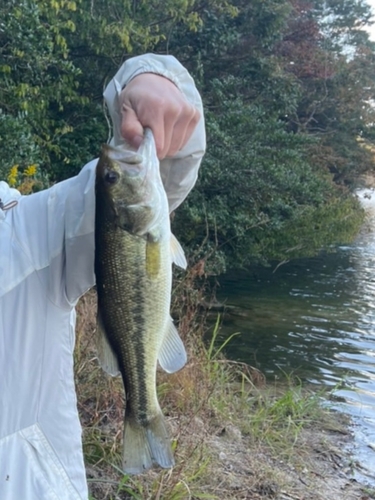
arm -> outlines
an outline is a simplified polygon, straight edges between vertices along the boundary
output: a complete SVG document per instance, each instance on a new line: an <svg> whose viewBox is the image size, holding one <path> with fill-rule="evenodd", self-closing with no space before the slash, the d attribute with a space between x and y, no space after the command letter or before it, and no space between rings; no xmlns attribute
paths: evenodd
<svg viewBox="0 0 375 500"><path fill-rule="evenodd" d="M15 262L12 270L17 272L10 281L12 287L33 272L38 272L45 285L48 299L58 306L69 307L86 291L95 284L94 267L94 230L95 208L95 171L96 161L94 160L85 166L77 176L56 184L50 188L18 199L18 205L6 213L11 221L12 234L14 248L12 255Z"/></svg>
<svg viewBox="0 0 375 500"><path fill-rule="evenodd" d="M137 135L142 134L142 127L148 126L153 130L161 163L161 174L168 198L171 211L178 207L188 194L196 182L198 171L205 149L205 134L202 101L191 77L185 68L172 56L161 56L149 54L133 58L125 62L108 86L104 94L114 126L114 145L124 142L123 136L132 145L137 146ZM142 107L143 101L140 97L137 102L136 89L142 96L142 90L138 89L141 82L140 75L145 73L159 75L164 78L154 79L155 83L148 86L148 98L154 101L153 109L159 109L160 113L150 113ZM172 118L162 113L164 109L162 91L167 88L168 98L175 97L174 104L184 107L184 101L187 105L177 117ZM157 88L157 84L166 77L171 83L169 88L161 83ZM195 113L189 122L188 114L191 110ZM172 133L160 134L160 131L168 131L168 127ZM132 120L134 112L139 121ZM181 150L181 137L184 137Z"/></svg>
<svg viewBox="0 0 375 500"><path fill-rule="evenodd" d="M84 167L78 176L57 184L48 190L21 198L17 207L13 210L15 232L23 247L25 267L23 278L33 270L42 271L48 269L48 294L51 301L63 306L71 306L88 289L94 284L95 176L96 159ZM151 69L158 72L164 71L166 76L174 80L189 99L201 108L200 99L192 80L184 68L172 57L150 56L144 56L127 61L105 91L105 97L109 105L114 123L114 142L122 141L121 130L123 119L120 112L119 99L124 97L116 78L118 74L124 86L132 77L134 84L143 79L141 71L147 72ZM172 158L164 158L162 165L162 175L169 198L171 211L177 207L186 196L195 182L204 147L204 130L203 120L201 118L196 131L192 126L192 134L183 148ZM143 89L139 98L141 103L145 103L146 121L142 126L148 126L147 118L155 108L148 92ZM171 103L169 99L162 110L162 116L166 115ZM173 90L178 91L178 99L182 94L173 84ZM125 98L129 94L125 88ZM162 81L166 82L165 78L160 77ZM162 126L162 131L168 127Z"/></svg>

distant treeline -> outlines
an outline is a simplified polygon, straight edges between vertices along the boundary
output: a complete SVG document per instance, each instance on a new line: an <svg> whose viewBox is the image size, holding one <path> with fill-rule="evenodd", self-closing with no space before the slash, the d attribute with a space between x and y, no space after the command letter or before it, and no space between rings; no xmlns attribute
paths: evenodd
<svg viewBox="0 0 375 500"><path fill-rule="evenodd" d="M0 176L27 191L34 190L77 173L84 163L97 155L101 144L110 134L104 112L102 96L103 88L124 59L149 51L174 54L192 73L203 96L206 111L208 148L197 186L174 217L174 231L187 249L191 260L204 259L207 273L273 259L281 260L310 255L339 243L349 242L356 233L364 215L350 192L361 174L374 169L373 145L374 141L375 46L365 30L371 17L370 7L361 0L232 0L9 0L0 4L0 127L1 147Z"/></svg>

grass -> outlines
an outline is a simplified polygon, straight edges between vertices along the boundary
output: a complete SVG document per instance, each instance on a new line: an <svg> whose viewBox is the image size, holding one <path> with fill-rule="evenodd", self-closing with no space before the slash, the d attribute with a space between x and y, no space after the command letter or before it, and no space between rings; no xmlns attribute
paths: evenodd
<svg viewBox="0 0 375 500"><path fill-rule="evenodd" d="M323 394L305 389L297 378L289 377L284 385L274 384L268 385L259 371L245 364L226 360L222 354L226 344L217 345L219 318L208 346L202 341L204 329L204 310L197 314L202 291L195 289L192 282L196 277L193 270L185 282L177 284L179 299L174 298L174 311L178 308L181 313L179 329L188 351L189 362L180 372L170 375L160 372L158 376L158 397L170 428L176 463L172 470L153 470L137 477L125 475L120 470L121 457L124 398L122 383L119 378L112 379L103 373L97 362L94 344L96 305L95 293L91 292L82 298L78 306L77 343L75 354L75 367L79 410L83 427L83 443L91 500L120 500L133 499L144 500L233 499L310 498L319 499L314 487L311 493L304 491L303 496L281 496L287 491L299 491L301 484L294 476L309 467L314 453L318 453L320 459L331 452L326 432L343 431L343 427L331 413L320 405Z"/></svg>

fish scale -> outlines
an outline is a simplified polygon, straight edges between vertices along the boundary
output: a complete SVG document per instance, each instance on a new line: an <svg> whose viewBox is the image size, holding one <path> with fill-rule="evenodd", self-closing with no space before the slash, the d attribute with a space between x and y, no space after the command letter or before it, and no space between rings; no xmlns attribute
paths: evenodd
<svg viewBox="0 0 375 500"><path fill-rule="evenodd" d="M123 471L130 473L139 473L155 465L170 467L174 464L168 433L156 394L156 369L158 360L165 371L172 372L181 368L186 362L186 353L169 314L172 277L172 259L185 263L183 252L171 233L167 199L161 180L153 137L150 131L145 133L145 140L137 153L105 146L97 166L96 176L95 267L98 298L98 318L97 337L99 358L104 369L112 375L121 372L126 395L123 454Z"/></svg>
<svg viewBox="0 0 375 500"><path fill-rule="evenodd" d="M155 384L157 356L161 341L154 333L164 328L163 319L159 319L158 311L163 310L163 303L167 302L170 292L166 283L168 277L159 276L152 280L145 276L145 267L144 262L146 250L146 241L142 238L132 236L123 231L114 231L115 227L108 226L108 234L112 236L111 245L107 245L107 252L100 252L111 262L111 266L102 266L105 272L97 278L100 309L106 312L102 319L106 327L106 332L111 344L115 346L115 350L121 352L120 361L120 370L125 382L125 386L127 397L127 416L135 415L136 420L147 422L158 413L159 409L154 397L149 396ZM148 363L152 370L147 370L144 352L144 346L147 342L149 352L153 352L154 356L148 355ZM135 366L133 370L127 371L125 366ZM145 375L148 371L149 381L146 385ZM116 241L112 235L119 233ZM148 319L147 315L152 314L152 319ZM126 336L122 335L124 331L128 332ZM149 415L144 411L147 407ZM120 257L126 254L126 259ZM141 412L145 415L140 418Z"/></svg>

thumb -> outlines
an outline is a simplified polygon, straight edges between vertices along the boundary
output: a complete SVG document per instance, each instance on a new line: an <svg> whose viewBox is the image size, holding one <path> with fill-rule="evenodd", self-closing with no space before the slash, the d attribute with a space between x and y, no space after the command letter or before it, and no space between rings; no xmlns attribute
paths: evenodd
<svg viewBox="0 0 375 500"><path fill-rule="evenodd" d="M121 111L122 118L121 119L121 134L127 143L133 147L138 148L143 140L143 127L138 119L136 114L134 110L129 106L124 104Z"/></svg>

